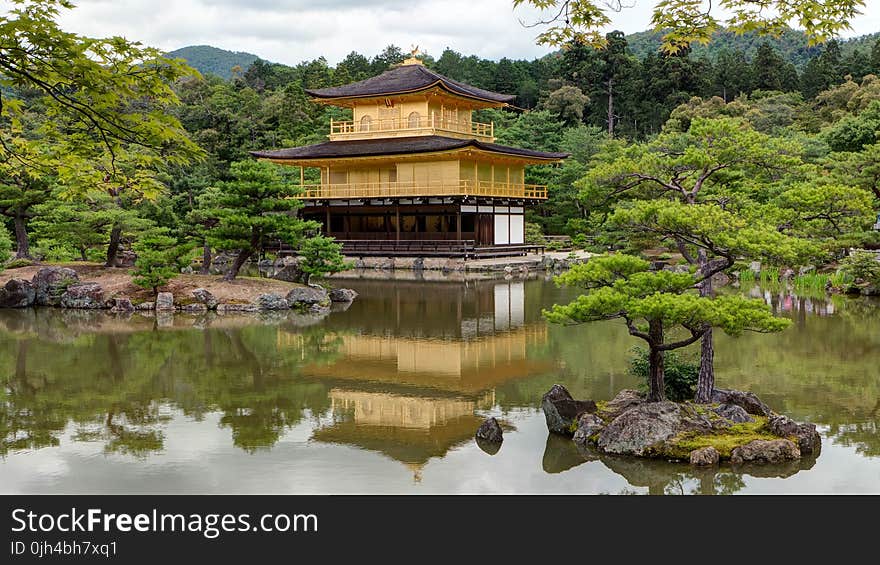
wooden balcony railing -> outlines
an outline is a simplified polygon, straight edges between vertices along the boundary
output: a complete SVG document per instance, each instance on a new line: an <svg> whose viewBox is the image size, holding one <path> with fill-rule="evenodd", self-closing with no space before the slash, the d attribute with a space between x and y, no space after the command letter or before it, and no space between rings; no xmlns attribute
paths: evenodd
<svg viewBox="0 0 880 565"><path fill-rule="evenodd" d="M417 134L421 132L444 132L461 134L478 138L494 139L494 122L489 124L463 120L454 120L441 118L432 114L426 117L363 121L335 121L331 119L330 128L330 138L337 140L349 137L358 138L367 136L397 133L406 134Z"/></svg>
<svg viewBox="0 0 880 565"><path fill-rule="evenodd" d="M462 180L458 182L441 181L433 182L392 182L329 184L307 184L302 186L302 191L297 197L303 199L349 199L409 197L476 196L502 197L532 199L547 199L547 187L543 185L521 184L511 184L498 182Z"/></svg>

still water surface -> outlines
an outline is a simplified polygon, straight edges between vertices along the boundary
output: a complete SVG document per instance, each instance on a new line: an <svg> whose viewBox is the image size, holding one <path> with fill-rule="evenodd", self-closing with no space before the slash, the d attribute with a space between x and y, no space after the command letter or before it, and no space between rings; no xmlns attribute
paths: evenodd
<svg viewBox="0 0 880 565"><path fill-rule="evenodd" d="M540 317L542 307L571 298L571 293L542 280L513 281L428 282L345 280L362 295L351 307L320 320L291 313L264 318L178 316L160 320L136 314L127 319L106 313L51 310L0 311L0 493L239 493L880 493L880 303L859 299L811 300L753 290L796 323L782 334L717 339L719 385L754 391L776 410L817 424L824 439L821 456L792 465L699 471L682 464L611 457L586 460L569 440L549 436L539 407L541 394L558 381L580 398L609 399L621 388L638 386L626 370L635 340L616 322L570 327L547 326ZM498 417L506 428L505 442L494 456L483 451L472 439L477 426L488 414Z"/></svg>

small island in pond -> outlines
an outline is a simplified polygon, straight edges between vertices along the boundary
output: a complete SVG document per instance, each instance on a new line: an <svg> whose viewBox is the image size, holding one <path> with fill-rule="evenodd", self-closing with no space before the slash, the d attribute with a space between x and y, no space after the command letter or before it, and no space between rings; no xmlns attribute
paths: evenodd
<svg viewBox="0 0 880 565"><path fill-rule="evenodd" d="M564 386L556 384L541 398L549 432L570 436L581 447L601 453L686 461L698 466L715 465L724 460L736 465L750 463L781 463L819 454L821 439L814 424L798 424L786 416L775 413L753 393L731 390L715 390L709 404L666 401L649 402L644 394L634 390L623 390L611 401L575 400Z"/></svg>

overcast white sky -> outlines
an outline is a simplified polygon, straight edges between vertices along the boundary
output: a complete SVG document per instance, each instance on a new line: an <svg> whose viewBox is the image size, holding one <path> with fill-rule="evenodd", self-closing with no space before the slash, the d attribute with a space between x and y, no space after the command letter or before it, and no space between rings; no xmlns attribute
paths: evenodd
<svg viewBox="0 0 880 565"><path fill-rule="evenodd" d="M536 29L523 29L518 20L534 21L535 12L522 8L514 12L511 0L410 0L396 3L386 0L74 0L78 7L62 16L62 25L71 31L97 37L119 35L167 50L189 45L206 44L236 51L246 51L272 61L291 64L323 55L333 65L354 49L371 58L391 42L408 50L414 43L431 55L438 56L447 46L463 53L493 59L504 57L530 59L545 54L549 49L535 45ZM652 0L633 0L636 6L614 15L613 28L629 33L648 29ZM864 14L852 22L853 30L848 36L880 31L880 0L868 0ZM0 0L0 8L8 8L9 2Z"/></svg>

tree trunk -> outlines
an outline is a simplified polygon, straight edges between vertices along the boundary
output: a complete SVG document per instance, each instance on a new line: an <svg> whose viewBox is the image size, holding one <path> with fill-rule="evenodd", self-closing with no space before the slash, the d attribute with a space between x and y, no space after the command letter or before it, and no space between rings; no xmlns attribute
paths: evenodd
<svg viewBox="0 0 880 565"><path fill-rule="evenodd" d="M86 261L88 260L87 255L87 251L85 247L80 247L79 251L80 251L81 260L85 262Z"/></svg>
<svg viewBox="0 0 880 565"><path fill-rule="evenodd" d="M665 400L665 384L664 380L665 372L663 351L656 348L663 342L663 327L661 321L651 321L649 324L649 335L651 339L649 343L649 387L648 402L657 402Z"/></svg>
<svg viewBox="0 0 880 565"><path fill-rule="evenodd" d="M206 240L203 247L203 259L202 266L200 270L200 274L207 275L210 273L210 269L212 260L212 256L211 247Z"/></svg>
<svg viewBox="0 0 880 565"><path fill-rule="evenodd" d="M224 276L223 280L228 281L234 280L240 269L252 254L258 249L261 239L261 233L254 227L249 245L249 246L240 250L235 260L229 270Z"/></svg>
<svg viewBox="0 0 880 565"><path fill-rule="evenodd" d="M713 329L709 327L701 338L700 366L695 397L695 403L709 403L715 386ZM699 289L701 297L710 297L714 294L711 276L702 282ZM708 258L705 250L700 249L698 253L699 272L704 274L708 272Z"/></svg>
<svg viewBox="0 0 880 565"><path fill-rule="evenodd" d="M231 266L222 279L228 281L234 280L240 269L252 254L253 252L251 248L244 248L240 250Z"/></svg>
<svg viewBox="0 0 880 565"><path fill-rule="evenodd" d="M30 258L29 247L29 240L26 225L26 218L22 215L17 214L14 219L14 228L17 248L16 253L16 258Z"/></svg>
<svg viewBox="0 0 880 565"><path fill-rule="evenodd" d="M114 225L111 231L109 244L108 245L105 267L117 267L117 257L121 241L122 230L120 226Z"/></svg>
<svg viewBox="0 0 880 565"><path fill-rule="evenodd" d="M614 82L613 78L609 78L608 83L608 102L607 115L608 133L609 137L613 137L614 131L614 113L613 90L613 86Z"/></svg>

